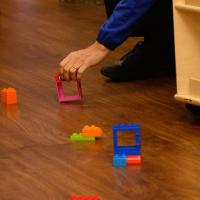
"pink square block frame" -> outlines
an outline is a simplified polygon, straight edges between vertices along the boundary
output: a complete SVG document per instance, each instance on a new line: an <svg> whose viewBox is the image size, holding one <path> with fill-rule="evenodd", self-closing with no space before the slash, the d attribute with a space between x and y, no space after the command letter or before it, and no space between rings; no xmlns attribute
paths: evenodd
<svg viewBox="0 0 200 200"><path fill-rule="evenodd" d="M81 100L83 95L82 94L81 82L79 81L77 81L77 95L71 96L64 96L63 83L63 82L60 78L59 72L57 72L55 76L56 80L57 88L58 99L60 103L64 102L68 102L77 101ZM66 81L65 81L65 82L69 83Z"/></svg>

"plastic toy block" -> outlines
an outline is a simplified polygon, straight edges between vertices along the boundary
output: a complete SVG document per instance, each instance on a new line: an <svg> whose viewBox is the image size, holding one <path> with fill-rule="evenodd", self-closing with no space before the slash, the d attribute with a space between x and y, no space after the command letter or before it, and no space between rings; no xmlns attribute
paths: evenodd
<svg viewBox="0 0 200 200"><path fill-rule="evenodd" d="M56 82L62 82L60 78L59 72L56 72L55 76Z"/></svg>
<svg viewBox="0 0 200 200"><path fill-rule="evenodd" d="M113 158L113 166L116 167L126 167L127 163L126 161L127 157L125 154L121 155L116 154Z"/></svg>
<svg viewBox="0 0 200 200"><path fill-rule="evenodd" d="M118 149L113 152L116 154L124 154L128 156L129 155L140 155L141 153L140 146L136 145L134 146L119 146L116 148Z"/></svg>
<svg viewBox="0 0 200 200"><path fill-rule="evenodd" d="M130 155L129 157L128 155L126 159L127 165L140 165L141 163L141 155Z"/></svg>
<svg viewBox="0 0 200 200"><path fill-rule="evenodd" d="M78 195L80 196L71 196L69 200L99 200L101 199L97 196L84 196Z"/></svg>
<svg viewBox="0 0 200 200"><path fill-rule="evenodd" d="M77 81L77 95L71 96L66 96L64 95L63 84L64 81L62 80L60 78L59 72L56 72L55 77L57 88L58 99L60 103L65 102L77 101L82 99L82 93L81 82L79 81ZM66 81L65 81L66 83L70 83Z"/></svg>
<svg viewBox="0 0 200 200"><path fill-rule="evenodd" d="M2 103L7 105L12 104L17 104L17 93L15 89L13 88L4 88L1 93L1 101Z"/></svg>
<svg viewBox="0 0 200 200"><path fill-rule="evenodd" d="M70 140L73 141L83 141L94 142L95 141L95 137L85 137L81 135L83 134L79 133L74 133L70 136Z"/></svg>
<svg viewBox="0 0 200 200"><path fill-rule="evenodd" d="M141 147L140 130L140 125L138 124L122 124L120 125L115 125L113 128L113 136L114 150L114 154L118 154L120 155L124 154L128 156L129 155L140 155L141 153ZM136 142L135 140L136 145L132 146L118 146L118 131L129 131L133 132L134 135L135 133Z"/></svg>
<svg viewBox="0 0 200 200"><path fill-rule="evenodd" d="M102 129L93 125L91 126L86 125L86 126L83 127L82 131L82 135L86 137L94 137L98 138L102 137L103 133Z"/></svg>

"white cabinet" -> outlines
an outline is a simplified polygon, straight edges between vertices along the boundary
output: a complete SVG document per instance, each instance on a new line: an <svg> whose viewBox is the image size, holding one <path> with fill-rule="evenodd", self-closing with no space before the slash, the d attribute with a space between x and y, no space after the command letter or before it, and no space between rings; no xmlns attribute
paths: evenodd
<svg viewBox="0 0 200 200"><path fill-rule="evenodd" d="M177 94L175 95L175 99L187 103L195 105L200 106L200 0L173 0L174 22L175 43L176 59L177 88Z"/></svg>

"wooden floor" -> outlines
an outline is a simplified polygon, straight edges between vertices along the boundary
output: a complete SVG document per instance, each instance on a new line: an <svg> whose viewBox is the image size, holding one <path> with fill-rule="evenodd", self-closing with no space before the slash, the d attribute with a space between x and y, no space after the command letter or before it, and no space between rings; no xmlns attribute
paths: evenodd
<svg viewBox="0 0 200 200"><path fill-rule="evenodd" d="M0 24L0 88L11 86L17 88L19 104L15 106L0 106L0 200L67 200L71 194L94 194L100 196L102 200L169 200L173 199L180 200L200 200L200 119L194 116L180 104L172 100L176 90L174 77L124 83L111 83L98 73L101 66L88 70L84 75L83 79L84 99L80 103L58 104L54 76L59 61L69 52L86 46L95 40L97 31L105 16L103 7L71 4L59 4L57 0L1 0L0 7L1 11ZM129 122L139 122L142 127L142 142L143 162L141 167L131 167L119 169L112 167L113 146L112 141L112 126L117 123L127 123ZM80 131L85 124L94 124L102 127L105 133L103 139L93 143L78 143L74 144L69 141L70 134L75 131ZM131 40L109 56L103 63L112 62L133 46L136 41ZM73 83L70 87L66 88L71 93L75 92Z"/></svg>

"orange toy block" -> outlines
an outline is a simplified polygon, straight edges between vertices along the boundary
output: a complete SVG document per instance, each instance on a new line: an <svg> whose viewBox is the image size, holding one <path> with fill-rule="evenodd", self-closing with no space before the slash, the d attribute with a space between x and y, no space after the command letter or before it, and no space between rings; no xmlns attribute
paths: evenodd
<svg viewBox="0 0 200 200"><path fill-rule="evenodd" d="M1 101L2 103L7 105L10 104L16 104L17 102L17 94L15 89L13 88L4 88L1 93Z"/></svg>
<svg viewBox="0 0 200 200"><path fill-rule="evenodd" d="M83 127L82 131L82 135L86 137L94 137L98 138L102 137L103 133L102 129L93 125L91 126L86 125L86 126Z"/></svg>

